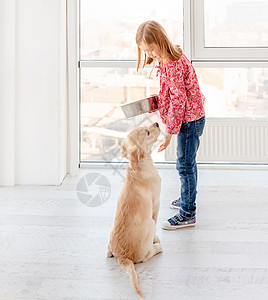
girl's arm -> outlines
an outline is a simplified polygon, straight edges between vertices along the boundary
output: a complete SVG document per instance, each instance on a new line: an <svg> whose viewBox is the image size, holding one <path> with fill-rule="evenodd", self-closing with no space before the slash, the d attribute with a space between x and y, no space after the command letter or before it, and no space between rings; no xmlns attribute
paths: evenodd
<svg viewBox="0 0 268 300"><path fill-rule="evenodd" d="M171 74L171 76L168 80L168 84L170 92L170 104L168 112L168 122L166 132L172 134L178 134L180 130L182 122L184 118L185 110L186 99L187 99L185 87L183 77L182 71L180 70L175 74Z"/></svg>
<svg viewBox="0 0 268 300"><path fill-rule="evenodd" d="M167 127L166 128L167 133L164 142L159 146L158 153L166 149L170 143L173 134L178 134L180 130L182 122L184 117L185 111L186 97L187 99L186 92L182 72L180 71L175 74L171 74L171 77L169 78L167 83L169 87L170 95L170 99L169 106L167 114L167 118L168 122L166 122ZM161 115L161 108L160 113Z"/></svg>

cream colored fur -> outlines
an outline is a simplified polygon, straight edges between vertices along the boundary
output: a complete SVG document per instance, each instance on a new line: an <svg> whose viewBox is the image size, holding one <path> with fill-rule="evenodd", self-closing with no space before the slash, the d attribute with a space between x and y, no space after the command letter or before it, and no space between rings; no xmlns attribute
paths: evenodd
<svg viewBox="0 0 268 300"><path fill-rule="evenodd" d="M137 293L141 296L143 296L142 292L139 287L137 276L134 266L134 263L144 262L162 251L159 239L156 235L155 230L160 204L159 200L161 185L161 179L153 163L151 156L152 145L157 141L160 132L157 122L151 126L147 128L139 128L133 131L123 143L121 152L123 157L129 158L130 163L126 173L126 178L121 191L117 204L116 214L113 228L111 232L107 255L109 257L114 256L123 270L127 272Z"/></svg>

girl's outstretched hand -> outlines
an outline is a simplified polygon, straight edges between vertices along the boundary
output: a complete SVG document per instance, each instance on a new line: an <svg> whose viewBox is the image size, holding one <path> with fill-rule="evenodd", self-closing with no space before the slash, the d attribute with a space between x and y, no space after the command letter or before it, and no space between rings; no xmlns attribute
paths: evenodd
<svg viewBox="0 0 268 300"><path fill-rule="evenodd" d="M166 138L165 136L165 141L161 144L158 150L158 152L160 152L166 149L170 143L172 136L172 134L167 133Z"/></svg>

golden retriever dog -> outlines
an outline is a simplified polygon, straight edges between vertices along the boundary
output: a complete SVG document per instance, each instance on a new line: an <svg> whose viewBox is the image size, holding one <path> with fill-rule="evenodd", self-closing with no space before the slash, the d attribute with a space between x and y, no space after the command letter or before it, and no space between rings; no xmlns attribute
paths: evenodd
<svg viewBox="0 0 268 300"><path fill-rule="evenodd" d="M127 158L130 162L126 172L126 177L117 204L116 214L113 228L111 232L107 255L109 257L114 256L122 269L128 273L135 289L138 294L143 297L142 291L140 289L136 272L134 267L134 263L145 262L158 253L162 252L162 247L156 233L156 226L160 203L159 199L161 186L161 179L154 165L151 156L152 147L159 137L160 131L158 123L154 123L153 125L147 128L139 128L133 131L129 134L128 138L124 140L121 150L122 156Z"/></svg>

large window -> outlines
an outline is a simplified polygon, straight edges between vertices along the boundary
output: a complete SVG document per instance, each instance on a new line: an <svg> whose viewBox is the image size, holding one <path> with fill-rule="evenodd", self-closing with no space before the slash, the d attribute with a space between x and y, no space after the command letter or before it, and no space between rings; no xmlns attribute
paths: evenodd
<svg viewBox="0 0 268 300"><path fill-rule="evenodd" d="M121 162L120 143L135 126L149 125L157 120L161 126L160 144L164 137L165 130L158 113L144 114L134 118L125 119L119 106L159 92L159 80L155 75L155 70L149 78L152 67L146 67L142 72L136 73L137 47L135 41L135 36L138 25L147 20L156 20L163 25L174 43L179 44L196 69L201 88L206 98L206 112L208 128L210 119L215 124L219 119L219 127L233 119L237 125L240 119L249 126L256 120L267 120L268 108L268 0L228 0L219 2L214 0L168 0L163 4L163 0L147 1L140 0L129 2L123 0L111 1L102 0L98 1L80 0L80 142L80 162ZM157 153L157 144L152 154L154 161L174 161L176 149L172 146L167 152ZM245 148L253 143L244 137L240 143L247 142L240 147ZM226 152L227 161L233 161L232 154ZM261 146L268 142L266 136L266 140L260 138ZM200 150L203 158L206 154L206 148ZM207 150L207 161L211 159L211 153ZM215 141L214 137L210 137L209 143ZM222 144L227 141L225 136Z"/></svg>

